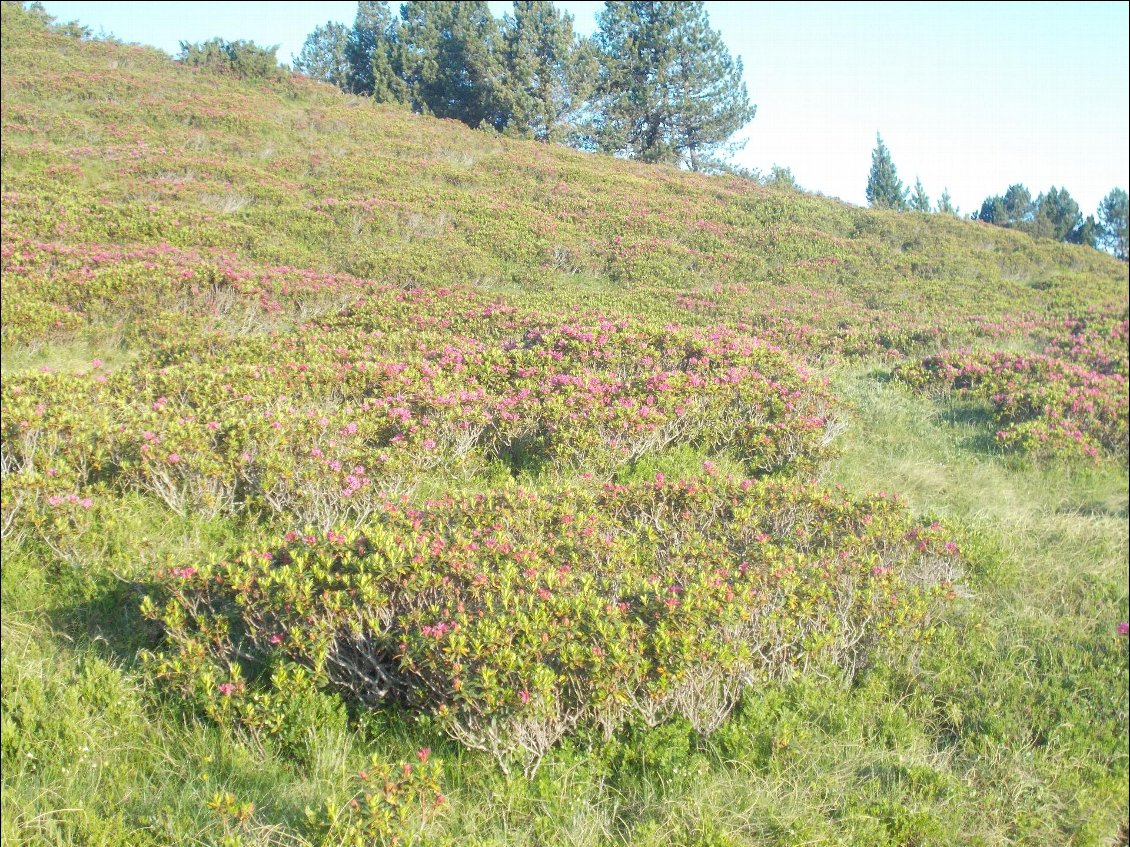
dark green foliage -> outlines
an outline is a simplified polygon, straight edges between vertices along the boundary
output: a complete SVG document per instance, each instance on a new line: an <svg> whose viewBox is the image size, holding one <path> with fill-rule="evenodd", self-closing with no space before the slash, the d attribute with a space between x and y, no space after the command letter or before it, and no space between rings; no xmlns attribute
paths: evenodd
<svg viewBox="0 0 1130 847"><path fill-rule="evenodd" d="M1098 212L1098 219L1101 230L1100 240L1103 247L1125 262L1130 254L1128 247L1128 204L1128 194L1124 189L1114 188L1101 202Z"/></svg>
<svg viewBox="0 0 1130 847"><path fill-rule="evenodd" d="M900 211L907 209L906 189L897 174L897 170L889 151L882 140L881 136L877 134L877 145L872 154L872 164L866 191L866 195L869 205L874 208L889 209Z"/></svg>
<svg viewBox="0 0 1130 847"><path fill-rule="evenodd" d="M501 131L507 124L506 99L502 83L503 71L500 48L501 30L485 2L423 2L412 0L401 7L401 22L398 32L398 54L401 77L407 88L409 100L415 110L442 118L454 118L472 127L489 126Z"/></svg>
<svg viewBox="0 0 1130 847"><path fill-rule="evenodd" d="M505 96L508 114L507 129L543 141L576 143L583 110L593 90L597 71L595 52L589 40L575 37L572 16L560 12L550 3L531 0L515 0L513 15L504 19L504 59L506 67Z"/></svg>
<svg viewBox="0 0 1130 847"><path fill-rule="evenodd" d="M756 107L750 104L739 59L732 58L717 32L711 29L702 3L652 2L608 3L598 17L599 31L595 39L601 54L600 113L597 122L597 138L601 150L646 161L684 165L694 170L709 168L713 155L725 150L729 137L754 117Z"/></svg>
<svg viewBox="0 0 1130 847"><path fill-rule="evenodd" d="M1047 193L1039 196L1035 204L1035 213L1028 231L1035 237L1051 238L1058 241L1068 241L1072 235L1084 222L1077 203L1066 189L1058 189L1053 186Z"/></svg>
<svg viewBox="0 0 1130 847"><path fill-rule="evenodd" d="M916 179L913 196L910 199L910 208L914 211L922 213L930 213L932 210L929 198L925 191L920 179Z"/></svg>
<svg viewBox="0 0 1130 847"><path fill-rule="evenodd" d="M982 204L980 210L974 214L974 219L984 222L1000 226L1006 226L1008 218L1007 214L1004 208L1003 201L1000 196L994 196L985 199Z"/></svg>
<svg viewBox="0 0 1130 847"><path fill-rule="evenodd" d="M406 89L396 69L398 49L395 24L387 4L384 0L361 0L353 28L348 37L346 56L349 67L348 83L344 88L353 93L372 96L377 102L405 102L407 98Z"/></svg>
<svg viewBox="0 0 1130 847"><path fill-rule="evenodd" d="M386 2L361 1L354 25L347 35L339 25L319 27L308 39L297 65L301 71L377 101L409 103L415 111L528 137L715 173L723 167L718 154L733 150L728 138L755 115L742 78L742 62L731 57L717 32L711 29L702 3L649 2L609 3L602 15L601 32L594 41L576 36L572 17L555 9L551 3L520 0L500 25L484 2L406 2L395 20Z"/></svg>
<svg viewBox="0 0 1130 847"><path fill-rule="evenodd" d="M202 43L180 42L181 51L177 59L186 65L203 67L245 79L278 79L282 72L276 57L278 46L264 47L245 40L229 41L219 38L214 38Z"/></svg>
<svg viewBox="0 0 1130 847"><path fill-rule="evenodd" d="M1104 221L1104 207L1100 205L1098 222L1093 215L1084 218L1077 203L1066 189L1053 187L1033 200L1026 186L1018 183L1010 186L1003 196L998 195L986 198L973 218L998 226L1019 230L1034 237L1094 247L1109 244L1104 240L1107 230ZM1104 202L1118 194L1116 189Z"/></svg>
<svg viewBox="0 0 1130 847"><path fill-rule="evenodd" d="M979 220L999 226L1011 228L1024 228L1033 221L1035 213L1035 207L1029 191L1023 184L1018 183L1010 186L1003 196L992 196L983 201L980 211L977 216Z"/></svg>
<svg viewBox="0 0 1130 847"><path fill-rule="evenodd" d="M1080 244L1088 246L1097 249L1102 230L1092 215L1088 215L1068 236L1066 240L1070 243Z"/></svg>
<svg viewBox="0 0 1130 847"><path fill-rule="evenodd" d="M323 26L317 27L307 38L301 51L294 61L294 70L307 75L314 79L325 82L344 88L349 84L351 70L347 55L350 36L350 31L342 24L330 21Z"/></svg>

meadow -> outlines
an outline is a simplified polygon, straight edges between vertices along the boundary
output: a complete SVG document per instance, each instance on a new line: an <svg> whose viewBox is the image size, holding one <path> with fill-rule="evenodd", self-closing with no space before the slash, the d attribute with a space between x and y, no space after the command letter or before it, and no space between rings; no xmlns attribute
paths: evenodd
<svg viewBox="0 0 1130 847"><path fill-rule="evenodd" d="M801 845L1101 845L1126 843L1128 812L1128 277L1126 265L1100 252L948 216L870 211L811 194L580 153L382 107L299 77L255 84L180 66L156 50L70 35L3 3L2 127L2 837L5 845Z"/></svg>

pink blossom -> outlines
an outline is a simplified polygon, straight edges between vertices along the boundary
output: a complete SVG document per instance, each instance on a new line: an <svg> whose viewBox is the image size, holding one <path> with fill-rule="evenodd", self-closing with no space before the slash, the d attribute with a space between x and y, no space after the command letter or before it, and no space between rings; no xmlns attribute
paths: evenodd
<svg viewBox="0 0 1130 847"><path fill-rule="evenodd" d="M528 690L524 689L520 691L519 690L518 695L520 700L523 704L527 704L530 702L531 696Z"/></svg>
<svg viewBox="0 0 1130 847"><path fill-rule="evenodd" d="M219 685L218 689L221 694L225 696L230 696L234 692L236 688L235 684L228 682Z"/></svg>
<svg viewBox="0 0 1130 847"><path fill-rule="evenodd" d="M167 457L167 462L174 465L179 463L181 461L181 457L176 453L170 453Z"/></svg>
<svg viewBox="0 0 1130 847"><path fill-rule="evenodd" d="M1117 631L1119 635L1124 636L1130 634L1130 622L1123 621L1118 623L1117 627Z"/></svg>

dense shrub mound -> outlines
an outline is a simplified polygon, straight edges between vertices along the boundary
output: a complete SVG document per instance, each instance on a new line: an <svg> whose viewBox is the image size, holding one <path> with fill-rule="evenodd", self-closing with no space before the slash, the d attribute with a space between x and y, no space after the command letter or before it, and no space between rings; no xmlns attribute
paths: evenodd
<svg viewBox="0 0 1130 847"><path fill-rule="evenodd" d="M296 332L204 337L189 318L189 339L174 330L150 354L114 371L97 361L74 372L32 372L6 379L2 391L5 532L62 497L101 498L107 493L142 492L179 514L264 516L325 531L342 522L363 523L386 498L411 493L426 474L459 481L493 466L555 479L583 475L606 482L619 467L674 446L687 446L744 464L751 475L810 467L839 429L826 388L778 349L727 328L693 329L584 313L564 322L481 300L464 291L407 292L354 280L317 280L318 290L354 289L355 302L344 312L305 322ZM275 286L298 285L287 272L266 272Z"/></svg>
<svg viewBox="0 0 1130 847"><path fill-rule="evenodd" d="M855 501L796 483L704 479L693 482L656 482L542 496L519 489L431 502L423 510L394 505L356 532L289 532L284 540L253 545L236 558L165 572L146 611L164 625L167 646L154 660L155 673L218 719L277 731L271 685L292 689L296 679L332 689L365 706L394 703L434 715L454 738L506 761L534 763L567 732L598 728L609 734L628 719L652 725L678 714L704 734L718 727L744 689L799 668L854 673L879 643L909 645L922 635L936 601L951 597L959 571L956 546L936 526L915 526L903 507L882 497Z"/></svg>
<svg viewBox="0 0 1130 847"><path fill-rule="evenodd" d="M1040 456L1063 455L1085 455L1095 459L1105 456L1126 457L1130 406L1128 391L1128 324L1124 313L1121 319L1071 319L1062 324L1039 353L985 352L949 352L896 368L895 377L919 390L954 391L961 397L989 403L996 426L995 439L998 444Z"/></svg>

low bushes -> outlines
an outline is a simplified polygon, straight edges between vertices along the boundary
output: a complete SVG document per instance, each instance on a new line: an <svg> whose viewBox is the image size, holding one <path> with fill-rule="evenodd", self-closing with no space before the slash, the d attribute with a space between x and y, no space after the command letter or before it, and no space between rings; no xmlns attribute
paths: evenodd
<svg viewBox="0 0 1130 847"><path fill-rule="evenodd" d="M951 596L960 573L956 547L935 526L915 527L904 508L883 498L853 501L793 482L707 479L648 483L542 496L520 490L442 500L420 509L391 505L357 532L293 531L281 539L254 544L232 559L165 571L144 612L163 624L168 641L151 660L155 674L216 719L270 732L279 692L299 684L326 687L365 707L395 704L433 716L454 739L492 754L504 767L518 759L531 768L556 741L574 730L614 731L627 720L654 725L673 716L684 716L699 732L710 733L727 716L742 690L801 668L853 674L879 644L911 645L922 636L936 601Z"/></svg>
<svg viewBox="0 0 1130 847"><path fill-rule="evenodd" d="M1037 456L1072 455L1099 459L1105 456L1126 457L1127 451L1128 411L1130 407L1127 378L1127 320L1090 321L1079 319L1067 320L1059 332L1052 335L1042 353L976 352L950 352L896 368L895 377L918 390L953 391L960 397L988 402L997 428L994 437L998 444Z"/></svg>
<svg viewBox="0 0 1130 847"><path fill-rule="evenodd" d="M213 335L200 344L197 325L185 320L192 343L174 335L140 360L112 370L99 361L75 372L30 372L6 379L3 388L3 474L13 494L4 498L4 523L15 531L30 505L53 496L88 495L88 487L101 483L121 493L145 492L179 515L262 515L326 531L341 523L361 526L384 500L412 492L426 473L461 481L495 463L560 481L583 474L607 482L620 467L678 445L742 462L752 475L809 469L839 429L826 387L779 350L729 329L697 330L586 314L566 323L485 303L464 292L417 293L382 290L355 303L347 313L309 322L290 333L231 338Z"/></svg>

